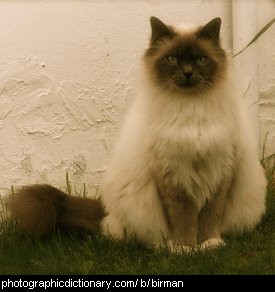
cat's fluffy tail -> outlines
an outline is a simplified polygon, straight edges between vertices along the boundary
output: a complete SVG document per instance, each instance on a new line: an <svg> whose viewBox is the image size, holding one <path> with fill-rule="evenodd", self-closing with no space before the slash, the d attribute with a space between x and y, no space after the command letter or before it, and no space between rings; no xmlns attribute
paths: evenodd
<svg viewBox="0 0 275 292"><path fill-rule="evenodd" d="M58 227L66 227L89 231L96 231L99 227L101 220L106 216L104 208L101 202L95 199L72 196L68 195L61 191L49 185L33 185L23 187L17 191L11 197L9 205L12 217L18 221L18 227L24 232L35 234L38 236L45 236L52 232Z"/></svg>

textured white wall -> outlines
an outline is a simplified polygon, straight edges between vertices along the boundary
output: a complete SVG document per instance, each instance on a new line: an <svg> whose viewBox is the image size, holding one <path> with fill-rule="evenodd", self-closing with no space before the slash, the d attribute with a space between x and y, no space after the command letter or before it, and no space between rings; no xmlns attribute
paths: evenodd
<svg viewBox="0 0 275 292"><path fill-rule="evenodd" d="M0 1L0 112L0 187L3 191L13 185L48 182L60 187L65 186L65 174L67 170L74 184L81 185L84 181L89 187L99 184L110 157L110 151L127 107L135 95L134 71L147 44L150 32L149 17L155 15L170 23L197 21L202 23L216 16L221 16L224 20L223 32L226 45L230 48L230 18L227 1L163 1L159 0L149 1L120 0L114 1L101 0L81 1L25 1Z"/></svg>
<svg viewBox="0 0 275 292"><path fill-rule="evenodd" d="M275 52L274 48L275 44L275 23L262 37L258 39L257 45L258 61L257 63L258 67L258 74L259 106L260 134L260 141L261 145L265 144L265 155L270 155L275 153ZM257 16L258 30L275 17L275 0L257 0Z"/></svg>
<svg viewBox="0 0 275 292"><path fill-rule="evenodd" d="M275 152L275 53L274 49L275 31L275 25L273 25L253 44L240 54L234 58L234 64L239 80L239 84L246 102L251 114L254 128L258 130L260 155L269 155ZM233 52L236 53L245 47L262 28L275 17L275 4L274 0L233 0L232 6L233 30Z"/></svg>
<svg viewBox="0 0 275 292"><path fill-rule="evenodd" d="M150 0L108 0L42 1L34 0L0 1L0 180L0 188L3 194L12 185L35 183L50 183L58 187L64 187L66 170L75 185L79 187L85 182L88 188L99 185L104 171L110 158L111 151L125 113L136 93L135 82L135 70L148 42L150 32L149 17L153 14L168 23L177 23L184 22L203 23L219 15L223 20L222 32L224 45L230 51L232 42L231 33L231 2L227 0Z"/></svg>

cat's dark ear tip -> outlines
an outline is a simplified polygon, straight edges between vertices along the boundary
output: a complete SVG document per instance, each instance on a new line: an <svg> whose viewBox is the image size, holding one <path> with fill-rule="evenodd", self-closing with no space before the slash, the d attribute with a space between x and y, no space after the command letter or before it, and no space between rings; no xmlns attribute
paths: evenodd
<svg viewBox="0 0 275 292"><path fill-rule="evenodd" d="M219 17L214 18L212 21L214 21L218 23L219 24L223 23L222 22L222 19Z"/></svg>
<svg viewBox="0 0 275 292"><path fill-rule="evenodd" d="M160 20L156 17L154 16L151 16L150 19L151 24L152 22Z"/></svg>

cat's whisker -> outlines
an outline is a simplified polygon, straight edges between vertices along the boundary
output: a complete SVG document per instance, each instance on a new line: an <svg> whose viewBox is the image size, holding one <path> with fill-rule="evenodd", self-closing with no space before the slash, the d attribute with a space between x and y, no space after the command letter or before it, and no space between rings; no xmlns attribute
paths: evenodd
<svg viewBox="0 0 275 292"><path fill-rule="evenodd" d="M214 92L213 91L212 84L208 82L204 81L201 86L202 86L202 87L205 91L206 89L208 93Z"/></svg>
<svg viewBox="0 0 275 292"><path fill-rule="evenodd" d="M172 84L173 86L173 81L171 80L166 80L168 81L164 82L157 86L151 86L150 91L147 92L149 93L153 93L157 90L161 90L165 88L169 90L169 88Z"/></svg>

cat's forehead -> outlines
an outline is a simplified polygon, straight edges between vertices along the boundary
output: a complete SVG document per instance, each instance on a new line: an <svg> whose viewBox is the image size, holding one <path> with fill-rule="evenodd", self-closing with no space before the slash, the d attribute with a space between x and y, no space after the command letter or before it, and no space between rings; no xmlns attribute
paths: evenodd
<svg viewBox="0 0 275 292"><path fill-rule="evenodd" d="M197 32L195 31L197 31L199 27L197 25L191 24L181 23L183 24L180 24L176 26L172 26L172 28L178 35L182 35L182 36L190 34L193 34Z"/></svg>
<svg viewBox="0 0 275 292"><path fill-rule="evenodd" d="M174 54L179 57L204 55L216 57L213 54L215 50L212 43L207 40L198 37L198 32L202 27L193 25L189 25L183 24L185 25L174 26L169 28L174 31L175 35L172 39L165 39L162 44L159 48L160 55Z"/></svg>
<svg viewBox="0 0 275 292"><path fill-rule="evenodd" d="M171 40L167 40L165 41L165 45L161 48L159 52L165 54L174 54L180 57L180 56L195 55L207 54L208 51L210 51L209 45L203 41L197 38L195 31L197 30L187 31L185 29L184 33L182 30L180 34L177 32L176 36Z"/></svg>

